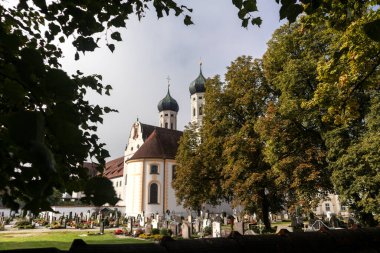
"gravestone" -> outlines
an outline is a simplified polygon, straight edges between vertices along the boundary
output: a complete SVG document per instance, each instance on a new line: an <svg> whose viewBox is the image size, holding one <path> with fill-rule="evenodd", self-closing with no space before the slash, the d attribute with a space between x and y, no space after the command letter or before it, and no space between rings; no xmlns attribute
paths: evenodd
<svg viewBox="0 0 380 253"><path fill-rule="evenodd" d="M158 229L158 223L156 219L153 219L151 223L152 224L152 228L157 229Z"/></svg>
<svg viewBox="0 0 380 253"><path fill-rule="evenodd" d="M153 228L151 224L147 224L145 227L145 234L151 234L152 232L152 228Z"/></svg>
<svg viewBox="0 0 380 253"><path fill-rule="evenodd" d="M131 217L129 218L128 227L128 232L131 236L133 232L133 217Z"/></svg>
<svg viewBox="0 0 380 253"><path fill-rule="evenodd" d="M195 219L194 226L195 232L198 233L201 231L201 221L199 219Z"/></svg>
<svg viewBox="0 0 380 253"><path fill-rule="evenodd" d="M203 228L208 227L211 225L211 220L209 219L204 219L203 222Z"/></svg>
<svg viewBox="0 0 380 253"><path fill-rule="evenodd" d="M222 218L218 215L217 215L214 220L214 221L221 222L222 222Z"/></svg>
<svg viewBox="0 0 380 253"><path fill-rule="evenodd" d="M67 226L67 218L63 218L63 222L61 223L64 223L60 225L64 227L62 228L65 228L66 230Z"/></svg>
<svg viewBox="0 0 380 253"><path fill-rule="evenodd" d="M236 231L240 233L242 235L244 235L245 230L244 226L244 222L235 222L234 227L234 231Z"/></svg>
<svg viewBox="0 0 380 253"><path fill-rule="evenodd" d="M182 238L185 239L189 239L191 235L190 226L187 222L184 222L181 227L182 233Z"/></svg>
<svg viewBox="0 0 380 253"><path fill-rule="evenodd" d="M248 230L244 232L246 233L243 235L258 235L252 230Z"/></svg>
<svg viewBox="0 0 380 253"><path fill-rule="evenodd" d="M220 237L221 233L221 223L217 221L214 221L212 224L212 236L215 237Z"/></svg>
<svg viewBox="0 0 380 253"><path fill-rule="evenodd" d="M171 224L170 222L169 229L172 231L173 235L173 236L177 236L179 231L177 230L179 230L178 227L178 223L176 222L172 222Z"/></svg>

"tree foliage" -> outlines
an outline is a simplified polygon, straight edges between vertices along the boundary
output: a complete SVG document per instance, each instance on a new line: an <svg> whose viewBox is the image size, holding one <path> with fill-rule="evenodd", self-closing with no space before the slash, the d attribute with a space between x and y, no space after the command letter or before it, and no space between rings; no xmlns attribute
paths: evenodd
<svg viewBox="0 0 380 253"><path fill-rule="evenodd" d="M321 119L319 111L302 107L302 104L312 98L318 85L317 77L317 68L318 62L330 53L330 43L338 36L324 25L315 26L311 29L302 23L298 22L291 25L285 25L276 31L268 44L268 48L265 54L263 63L266 78L268 82L276 92L277 98L268 108L265 116L261 118L257 128L261 138L266 143L265 150L266 158L277 175L277 183L284 186L287 190L287 203L289 207L301 204L306 208L316 204L332 189L330 180L331 172L328 168L326 158L326 149L322 135L322 131L326 128Z"/></svg>
<svg viewBox="0 0 380 253"><path fill-rule="evenodd" d="M269 164L265 161L263 151L264 143L260 141L259 136L255 129L255 125L260 117L264 114L267 104L272 99L272 94L263 76L261 61L254 60L250 57L239 57L230 66L225 76L225 83L221 82L218 76L207 81L205 98L207 102L205 106L205 114L202 127L198 130L201 135L195 139L187 139L187 134L183 137L177 157L180 172L174 185L179 199L185 203L189 203L189 199L184 195L189 193L190 186L186 186L186 189L180 189L181 174L193 169L188 165L193 161L200 161L196 166L195 176L207 181L206 186L198 185L196 193L192 192L192 198L197 198L202 201L215 203L215 200L230 200L234 206L243 205L249 212L256 212L263 220L266 226L270 227L268 216L270 211L278 211L281 203L281 199L275 187ZM193 156L189 157L183 155L190 153L188 143L192 143Z"/></svg>
<svg viewBox="0 0 380 253"><path fill-rule="evenodd" d="M375 225L373 214L378 214L379 199L379 140L378 136L379 116L379 43L367 24L376 24L380 13L374 6L375 1L346 1L346 5L339 1L320 1L317 7L308 15L278 29L269 42L262 64L247 57L238 58L228 69L224 83L217 77L207 81L204 124L201 128L197 152L203 152L196 158L205 160L196 165L221 176L221 182L213 181L215 185L221 186L219 197L224 197L262 215L265 211L264 202L268 201L272 212L283 204L289 207L301 205L309 210L329 193L336 192L365 225ZM294 1L282 1L282 15L286 16L285 4ZM186 164L187 158L179 157L180 162ZM233 1L241 4L249 1ZM304 8L307 1L301 1ZM186 202L186 196L180 200ZM201 195L201 190L195 193Z"/></svg>

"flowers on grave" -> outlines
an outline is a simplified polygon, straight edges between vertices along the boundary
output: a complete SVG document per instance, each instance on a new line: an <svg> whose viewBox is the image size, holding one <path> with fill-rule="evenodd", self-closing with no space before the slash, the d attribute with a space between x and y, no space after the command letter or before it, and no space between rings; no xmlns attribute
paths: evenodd
<svg viewBox="0 0 380 253"><path fill-rule="evenodd" d="M35 225L31 222L24 219L20 219L22 220L18 220L15 224L14 227L20 229L31 229L35 228Z"/></svg>
<svg viewBox="0 0 380 253"><path fill-rule="evenodd" d="M50 229L57 229L61 228L61 226L60 222L56 221L53 221L50 225Z"/></svg>
<svg viewBox="0 0 380 253"><path fill-rule="evenodd" d="M152 235L143 233L138 236L138 237L142 239L149 239L147 240L151 239L155 241L158 241L162 239L163 237L162 235L158 234L150 234Z"/></svg>
<svg viewBox="0 0 380 253"><path fill-rule="evenodd" d="M116 229L114 232L115 235L123 235L124 233L125 232L121 229Z"/></svg>
<svg viewBox="0 0 380 253"><path fill-rule="evenodd" d="M140 228L137 229L133 231L133 236L135 237L139 237L140 234L143 234L144 231Z"/></svg>

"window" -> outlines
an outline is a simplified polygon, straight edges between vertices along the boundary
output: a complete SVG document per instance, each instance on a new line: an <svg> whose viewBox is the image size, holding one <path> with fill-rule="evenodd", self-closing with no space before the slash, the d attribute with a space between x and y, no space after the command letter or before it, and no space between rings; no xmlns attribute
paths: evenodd
<svg viewBox="0 0 380 253"><path fill-rule="evenodd" d="M193 116L195 116L196 112L195 108L193 108Z"/></svg>
<svg viewBox="0 0 380 253"><path fill-rule="evenodd" d="M150 174L158 174L158 165L151 165L150 168Z"/></svg>
<svg viewBox="0 0 380 253"><path fill-rule="evenodd" d="M325 203L325 209L326 211L330 211L330 204L329 203Z"/></svg>
<svg viewBox="0 0 380 253"><path fill-rule="evenodd" d="M199 96L199 99L202 99L202 96Z"/></svg>
<svg viewBox="0 0 380 253"><path fill-rule="evenodd" d="M342 205L341 207L341 211L346 211L347 209L347 207Z"/></svg>
<svg viewBox="0 0 380 253"><path fill-rule="evenodd" d="M133 147L131 147L131 151L133 151Z"/></svg>
<svg viewBox="0 0 380 253"><path fill-rule="evenodd" d="M195 97L193 97L193 101L195 101Z"/></svg>
<svg viewBox="0 0 380 253"><path fill-rule="evenodd" d="M152 183L149 188L149 204L158 204L158 185L156 183Z"/></svg>
<svg viewBox="0 0 380 253"><path fill-rule="evenodd" d="M171 123L171 129L173 129L173 123Z"/></svg>
<svg viewBox="0 0 380 253"><path fill-rule="evenodd" d="M172 114L169 116L174 117L174 115Z"/></svg>
<svg viewBox="0 0 380 253"><path fill-rule="evenodd" d="M125 175L125 185L127 185L127 175Z"/></svg>
<svg viewBox="0 0 380 253"><path fill-rule="evenodd" d="M165 114L165 116L168 116L168 114Z"/></svg>
<svg viewBox="0 0 380 253"><path fill-rule="evenodd" d="M122 181L119 182L119 188L122 184Z"/></svg>
<svg viewBox="0 0 380 253"><path fill-rule="evenodd" d="M165 122L165 128L168 128L168 124L169 123Z"/></svg>
<svg viewBox="0 0 380 253"><path fill-rule="evenodd" d="M203 109L201 105L199 108L199 115L202 115L203 113Z"/></svg>
<svg viewBox="0 0 380 253"><path fill-rule="evenodd" d="M173 165L172 168L172 180L176 178L176 165Z"/></svg>
<svg viewBox="0 0 380 253"><path fill-rule="evenodd" d="M118 182L116 182L116 187L118 187Z"/></svg>
<svg viewBox="0 0 380 253"><path fill-rule="evenodd" d="M140 145L138 143L137 148L138 149L139 149Z"/></svg>

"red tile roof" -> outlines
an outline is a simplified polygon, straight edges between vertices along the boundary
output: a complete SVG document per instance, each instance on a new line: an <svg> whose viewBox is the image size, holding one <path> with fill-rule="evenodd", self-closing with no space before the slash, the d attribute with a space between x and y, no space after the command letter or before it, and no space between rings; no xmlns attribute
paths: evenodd
<svg viewBox="0 0 380 253"><path fill-rule="evenodd" d="M105 169L103 173L104 176L110 179L118 177L122 177L123 175L124 161L124 157L120 157L106 163L106 165Z"/></svg>
<svg viewBox="0 0 380 253"><path fill-rule="evenodd" d="M164 128L156 127L150 136L146 139L144 143L129 160L149 158L174 159L179 145L179 140L182 135L182 131L173 130Z"/></svg>

